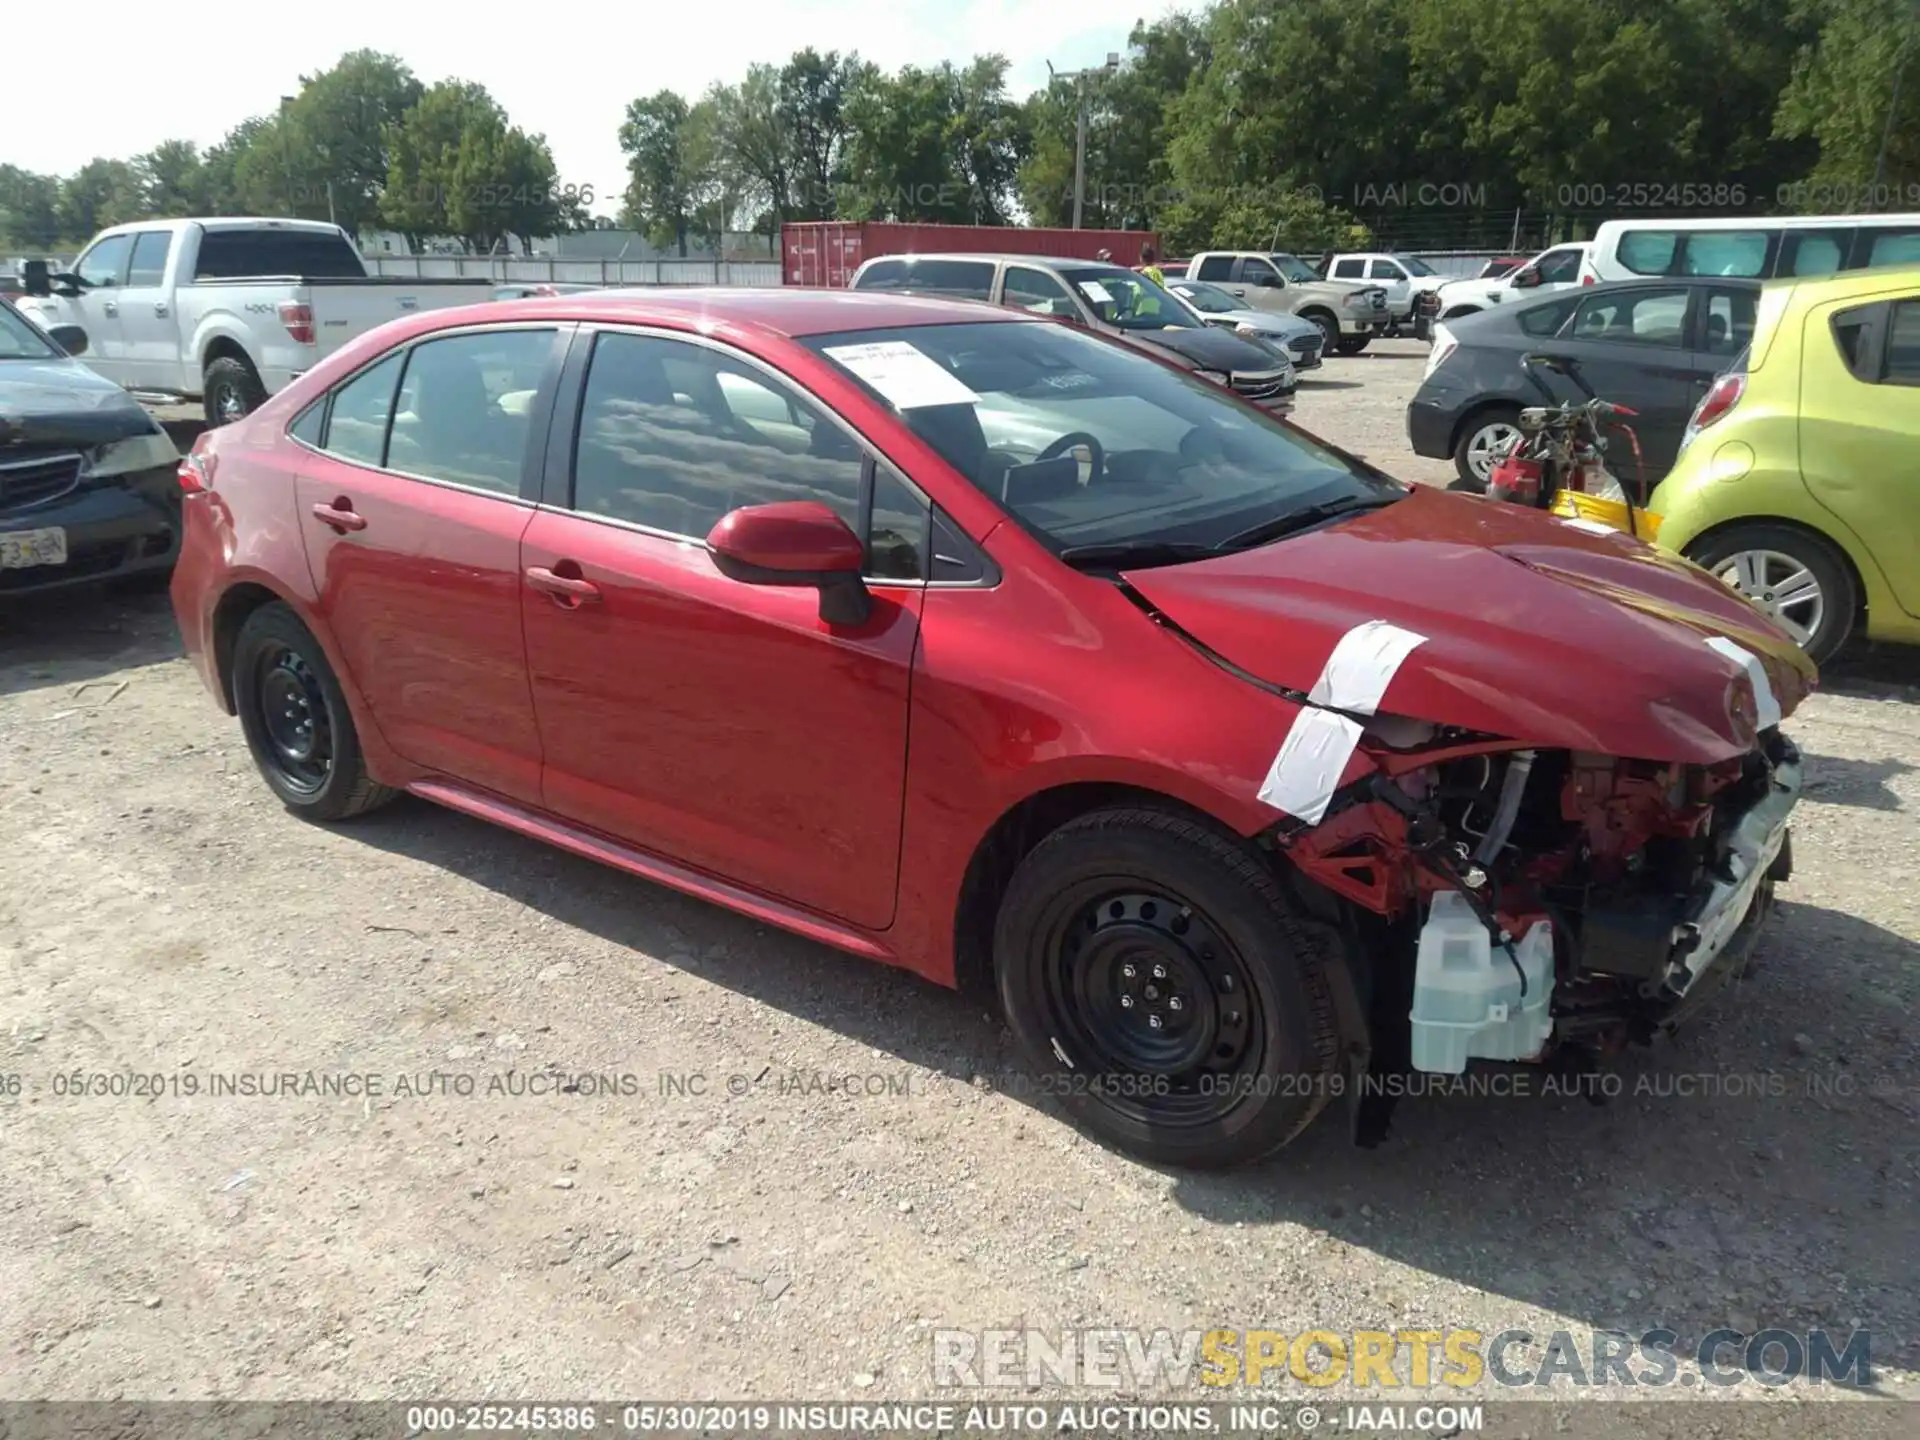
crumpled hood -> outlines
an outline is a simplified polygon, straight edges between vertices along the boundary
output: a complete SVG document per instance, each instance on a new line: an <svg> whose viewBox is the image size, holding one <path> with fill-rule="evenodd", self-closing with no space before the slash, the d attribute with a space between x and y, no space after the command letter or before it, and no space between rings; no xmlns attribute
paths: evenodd
<svg viewBox="0 0 1920 1440"><path fill-rule="evenodd" d="M132 436L156 433L160 427L124 389L74 360L49 358L44 360L0 360L0 457L12 444L35 445L69 444L84 448Z"/></svg>
<svg viewBox="0 0 1920 1440"><path fill-rule="evenodd" d="M1371 620L1384 620L1427 638L1400 663L1378 711L1556 747L1706 765L1742 754L1754 747L1758 700L1744 666L1707 642L1723 636L1758 658L1782 714L1790 714L1817 681L1815 667L1785 634L1707 572L1621 534L1595 534L1517 506L1417 487L1404 501L1256 549L1183 565L1126 572L1126 581L1177 625L1224 658L1262 680L1303 692L1310 691L1343 634Z"/></svg>
<svg viewBox="0 0 1920 1440"><path fill-rule="evenodd" d="M1201 327L1126 332L1125 338L1169 350L1202 368L1227 373L1240 372L1265 373L1280 368L1284 361L1270 352L1221 328Z"/></svg>

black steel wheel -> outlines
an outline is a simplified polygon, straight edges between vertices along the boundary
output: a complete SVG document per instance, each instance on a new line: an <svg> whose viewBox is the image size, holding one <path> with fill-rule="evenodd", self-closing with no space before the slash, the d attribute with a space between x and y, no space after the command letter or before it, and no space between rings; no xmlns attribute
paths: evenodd
<svg viewBox="0 0 1920 1440"><path fill-rule="evenodd" d="M1056 831L1023 860L1003 900L996 931L995 964L1003 1010L1041 1085L1104 1143L1156 1162L1210 1168L1249 1162L1291 1140L1337 1091L1337 1043L1326 968L1334 961L1321 934L1299 922L1267 861L1231 837L1170 812L1136 809L1095 812Z"/></svg>
<svg viewBox="0 0 1920 1440"><path fill-rule="evenodd" d="M397 793L375 782L366 769L350 709L318 642L289 607L273 602L249 613L235 641L228 682L255 764L274 793L295 813L317 820L341 820L377 807Z"/></svg>

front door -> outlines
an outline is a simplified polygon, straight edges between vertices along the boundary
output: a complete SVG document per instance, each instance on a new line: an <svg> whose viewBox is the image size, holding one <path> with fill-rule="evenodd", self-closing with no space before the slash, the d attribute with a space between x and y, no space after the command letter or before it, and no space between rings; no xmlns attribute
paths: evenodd
<svg viewBox="0 0 1920 1440"><path fill-rule="evenodd" d="M133 241L131 234L118 234L101 239L79 258L73 269L83 280L79 295L53 298L48 304L49 323L78 324L87 334L88 346L83 358L85 364L99 374L123 385L130 383L122 334L121 307L122 290Z"/></svg>
<svg viewBox="0 0 1920 1440"><path fill-rule="evenodd" d="M174 233L163 229L135 233L127 276L119 296L123 374L122 383L133 389L168 390L181 388L180 335L165 282L167 261Z"/></svg>
<svg viewBox="0 0 1920 1440"><path fill-rule="evenodd" d="M534 512L523 492L536 392L551 375L557 335L553 329L518 328L429 339L364 370L336 391L319 452L307 456L298 479L296 509L324 621L384 740L407 761L530 805L540 802L540 754L520 625L520 540Z"/></svg>
<svg viewBox="0 0 1920 1440"><path fill-rule="evenodd" d="M911 679L925 569L927 507L818 406L758 366L719 348L683 339L607 331L597 337L580 402L567 510L541 510L524 536L522 611L544 756L547 809L665 857L819 912L876 930L892 922L897 877ZM722 576L702 542L718 519L741 505L818 499L859 529L867 509L872 617L853 628L823 622L813 588L748 585ZM554 593L554 575L577 593Z"/></svg>

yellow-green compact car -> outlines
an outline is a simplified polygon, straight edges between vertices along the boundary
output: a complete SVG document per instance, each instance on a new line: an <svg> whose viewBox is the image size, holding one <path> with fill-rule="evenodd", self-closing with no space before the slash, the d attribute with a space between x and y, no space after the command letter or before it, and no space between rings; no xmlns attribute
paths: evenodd
<svg viewBox="0 0 1920 1440"><path fill-rule="evenodd" d="M1657 542L1714 572L1790 632L1817 662L1832 656L1860 623L1870 638L1920 644L1920 268L1856 271L1814 280L1770 282L1762 288L1749 345L1711 386L1692 415L1676 466L1652 495L1649 508L1662 517Z"/></svg>

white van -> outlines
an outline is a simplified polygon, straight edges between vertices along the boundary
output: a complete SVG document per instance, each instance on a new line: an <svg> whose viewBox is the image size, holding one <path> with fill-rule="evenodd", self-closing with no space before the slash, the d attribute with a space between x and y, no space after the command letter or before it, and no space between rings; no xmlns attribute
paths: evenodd
<svg viewBox="0 0 1920 1440"><path fill-rule="evenodd" d="M1880 266L1920 264L1920 214L1813 216L1607 221L1600 226L1581 265L1581 283L1683 275L1770 278L1778 276L1817 276Z"/></svg>

